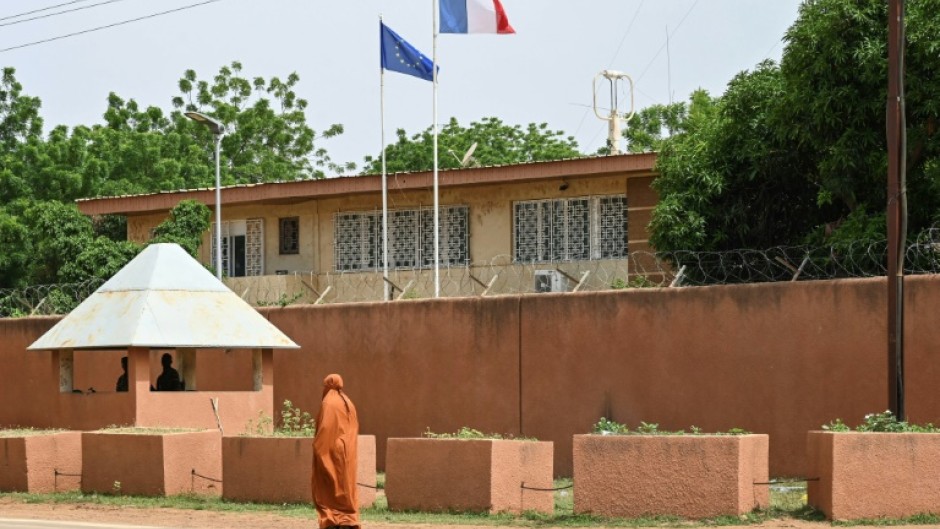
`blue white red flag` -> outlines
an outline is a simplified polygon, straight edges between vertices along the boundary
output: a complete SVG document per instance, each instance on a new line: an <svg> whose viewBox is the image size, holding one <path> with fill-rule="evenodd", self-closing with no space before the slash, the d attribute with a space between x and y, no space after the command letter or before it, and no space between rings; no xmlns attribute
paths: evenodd
<svg viewBox="0 0 940 529"><path fill-rule="evenodd" d="M473 33L510 34L516 33L510 24L500 0L440 0L440 33Z"/></svg>

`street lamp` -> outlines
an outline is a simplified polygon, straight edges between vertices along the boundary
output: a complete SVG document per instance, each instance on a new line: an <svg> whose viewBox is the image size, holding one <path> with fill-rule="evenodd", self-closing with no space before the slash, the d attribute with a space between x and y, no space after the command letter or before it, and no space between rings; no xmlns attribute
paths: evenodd
<svg viewBox="0 0 940 529"><path fill-rule="evenodd" d="M204 114L197 112L185 112L185 116L207 127L213 133L215 140L215 215L216 220L215 225L215 237L216 257L215 264L217 279L222 280L222 264L221 215L220 166L220 149L221 139L224 133L224 126L216 120Z"/></svg>

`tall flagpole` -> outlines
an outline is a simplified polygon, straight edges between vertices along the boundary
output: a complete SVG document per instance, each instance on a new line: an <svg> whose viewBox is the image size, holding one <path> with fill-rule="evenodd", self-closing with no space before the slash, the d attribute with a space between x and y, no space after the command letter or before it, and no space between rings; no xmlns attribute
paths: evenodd
<svg viewBox="0 0 940 529"><path fill-rule="evenodd" d="M440 221L439 217L438 162L438 98L437 63L437 44L439 19L438 14L438 0L432 0L433 6L433 45L432 57L433 103L432 122L433 130L433 191L434 225L433 233L434 241L434 298L440 297L440 266L439 231Z"/></svg>
<svg viewBox="0 0 940 529"><path fill-rule="evenodd" d="M384 113L384 73L385 69L380 65L380 106L381 116L380 120L381 136L382 181L382 218L383 240L383 285L384 299L388 302L391 298L389 275L388 242L388 208L387 175L385 144ZM380 30L383 22L382 15L380 15Z"/></svg>

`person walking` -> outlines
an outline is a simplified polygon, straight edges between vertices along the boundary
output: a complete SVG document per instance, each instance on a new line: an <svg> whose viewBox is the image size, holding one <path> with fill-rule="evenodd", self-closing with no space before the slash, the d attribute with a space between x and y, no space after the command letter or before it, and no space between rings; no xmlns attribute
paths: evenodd
<svg viewBox="0 0 940 529"><path fill-rule="evenodd" d="M358 419L356 409L349 397L343 391L343 380L339 374L330 374L325 379L321 406L316 421L316 431L313 443L312 497L316 507L320 529L360 527L358 493L357 489Z"/></svg>

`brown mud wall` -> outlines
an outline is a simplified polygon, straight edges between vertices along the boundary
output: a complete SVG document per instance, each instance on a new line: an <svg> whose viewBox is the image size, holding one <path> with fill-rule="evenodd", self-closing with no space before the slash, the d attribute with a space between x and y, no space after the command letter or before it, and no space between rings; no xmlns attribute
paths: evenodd
<svg viewBox="0 0 940 529"><path fill-rule="evenodd" d="M886 296L884 278L872 279L492 297L262 309L262 313L303 347L297 351L275 351L275 415L285 398L315 415L325 375L340 372L359 411L361 433L377 435L379 468L384 468L386 438L418 436L428 428L437 432L455 431L462 426L554 441L555 474L571 475L572 434L588 432L601 415L636 427L639 421L658 423L663 430L698 426L709 432L738 427L770 435L770 471L775 477L804 475L806 433L839 416L854 425L867 413L887 408ZM0 425L56 426L57 379L48 353L25 352L25 347L56 321L48 318L0 320L0 372L8 383L0 386ZM940 422L940 335L935 308L940 300L940 275L907 278L906 329L907 408L910 420ZM228 380L243 380L251 363L239 353L220 353L198 360L200 389L243 389ZM115 358L86 354L88 373L108 372L103 381L113 381L119 373Z"/></svg>

